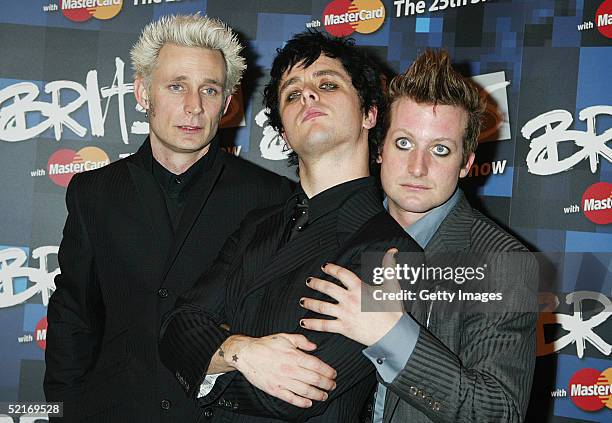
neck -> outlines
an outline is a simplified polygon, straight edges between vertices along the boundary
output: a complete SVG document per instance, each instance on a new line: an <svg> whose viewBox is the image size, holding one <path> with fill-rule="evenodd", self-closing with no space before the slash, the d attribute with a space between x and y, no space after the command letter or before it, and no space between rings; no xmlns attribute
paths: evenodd
<svg viewBox="0 0 612 423"><path fill-rule="evenodd" d="M410 226L426 215L429 211L421 213L409 212L402 209L399 206L389 199L388 202L388 210L390 215L399 223L401 227L406 228Z"/></svg>
<svg viewBox="0 0 612 423"><path fill-rule="evenodd" d="M369 176L368 149L367 142L358 144L366 148L352 146L354 150L343 152L329 152L329 153L310 158L306 155L303 157L299 155L299 169L300 183L306 195L310 198L334 186L356 179Z"/></svg>
<svg viewBox="0 0 612 423"><path fill-rule="evenodd" d="M210 148L210 143L202 149L195 152L176 152L162 147L157 143L151 142L152 155L164 168L176 175L180 175L186 171L201 158L207 154Z"/></svg>

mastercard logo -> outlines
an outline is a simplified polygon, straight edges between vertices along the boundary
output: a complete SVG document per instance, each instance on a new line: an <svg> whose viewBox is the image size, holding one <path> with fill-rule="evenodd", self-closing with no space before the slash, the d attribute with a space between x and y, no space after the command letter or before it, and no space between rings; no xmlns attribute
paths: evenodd
<svg viewBox="0 0 612 423"><path fill-rule="evenodd" d="M348 36L355 32L362 34L367 34L372 33L379 29L384 22L385 16L385 9L383 3L379 0L335 0L328 4L324 10L323 15L324 29L333 36L339 37Z"/></svg>
<svg viewBox="0 0 612 423"><path fill-rule="evenodd" d="M48 327L47 321L47 317L42 318L37 324L35 328L35 340L37 344L42 350L46 350L46 345L47 325Z"/></svg>
<svg viewBox="0 0 612 423"><path fill-rule="evenodd" d="M595 18L597 28L599 32L603 35L608 38L612 38L612 0L605 0L599 7L596 13Z"/></svg>
<svg viewBox="0 0 612 423"><path fill-rule="evenodd" d="M62 149L57 151L50 156L47 166L47 174L52 181L56 184L63 187L67 187L74 174L103 167L111 162L104 151L96 147L86 147L76 152L69 149Z"/></svg>
<svg viewBox="0 0 612 423"><path fill-rule="evenodd" d="M594 223L599 224L607 224L612 223L612 184L607 182L600 182L594 184L587 188L582 197L582 208L585 216Z"/></svg>
<svg viewBox="0 0 612 423"><path fill-rule="evenodd" d="M586 411L597 411L605 407L612 409L612 368L608 368L602 372L596 369L590 368L585 368L576 372L571 378L568 386L572 402L579 408Z"/></svg>
<svg viewBox="0 0 612 423"><path fill-rule="evenodd" d="M122 10L123 0L61 0L61 6L62 14L71 21L78 22L84 22L94 17L98 19L105 20L113 18Z"/></svg>

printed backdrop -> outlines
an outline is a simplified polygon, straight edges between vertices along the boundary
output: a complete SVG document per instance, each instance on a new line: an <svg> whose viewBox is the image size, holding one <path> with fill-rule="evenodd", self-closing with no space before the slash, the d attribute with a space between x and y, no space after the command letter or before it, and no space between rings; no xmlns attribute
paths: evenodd
<svg viewBox="0 0 612 423"><path fill-rule="evenodd" d="M128 52L143 25L165 14L200 12L220 18L236 29L245 43L250 69L221 131L226 151L293 178L294 170L286 167L282 141L267 123L260 98L275 50L295 33L312 28L340 36L351 35L395 72L403 71L425 47L446 47L461 71L474 78L488 96L486 123L475 164L463 185L474 203L536 251L549 254L558 285L540 297L542 311L538 327L538 359L528 422L612 421L612 361L612 302L612 148L612 1L587 0L353 0L241 0L3 0L0 5L0 347L0 401L43 401L42 383L48 298L54 290L53 277L58 273L57 252L65 217L64 190L73 174L102 166L135 152L149 131L145 116L133 98L133 81ZM593 395L599 389L607 395Z"/></svg>

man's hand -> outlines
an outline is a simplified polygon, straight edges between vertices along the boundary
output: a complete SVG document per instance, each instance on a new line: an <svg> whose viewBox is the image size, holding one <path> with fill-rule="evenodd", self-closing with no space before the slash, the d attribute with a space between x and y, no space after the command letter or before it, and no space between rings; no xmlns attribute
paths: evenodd
<svg viewBox="0 0 612 423"><path fill-rule="evenodd" d="M229 338L220 350L226 363L242 373L247 380L254 386L273 396L298 407L305 408L312 406L312 400L325 401L328 396L327 391L335 389L335 383L336 371L318 358L304 352L316 350L316 345L302 335L281 333L259 338L236 335Z"/></svg>
<svg viewBox="0 0 612 423"><path fill-rule="evenodd" d="M362 291L369 293L373 288L365 283L351 271L337 265L328 263L322 270L342 283L346 289L327 281L311 277L307 283L309 287L327 295L339 303L335 304L309 298L302 298L299 303L305 308L314 312L337 318L333 320L319 319L304 319L300 321L301 326L311 330L336 333L343 335L366 346L371 346L391 330L404 313L400 303L392 311L368 312L362 312ZM394 257L398 250L393 248L387 251L383 259L383 267L395 267L396 262ZM384 283L384 290L388 292L393 291L399 291L400 287L396 279L386 279Z"/></svg>

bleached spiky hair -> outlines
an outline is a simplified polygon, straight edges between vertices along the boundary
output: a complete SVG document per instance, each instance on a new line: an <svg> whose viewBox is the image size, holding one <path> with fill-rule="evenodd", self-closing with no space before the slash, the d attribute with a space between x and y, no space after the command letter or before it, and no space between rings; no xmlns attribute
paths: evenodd
<svg viewBox="0 0 612 423"><path fill-rule="evenodd" d="M156 65L160 51L164 44L169 43L187 47L198 47L221 51L226 67L224 88L227 94L233 93L237 87L246 68L246 61L239 53L243 48L234 32L224 23L217 19L203 16L198 13L188 15L171 15L165 16L145 26L139 38L130 51L134 76L142 78L148 90L150 86L150 77Z"/></svg>

